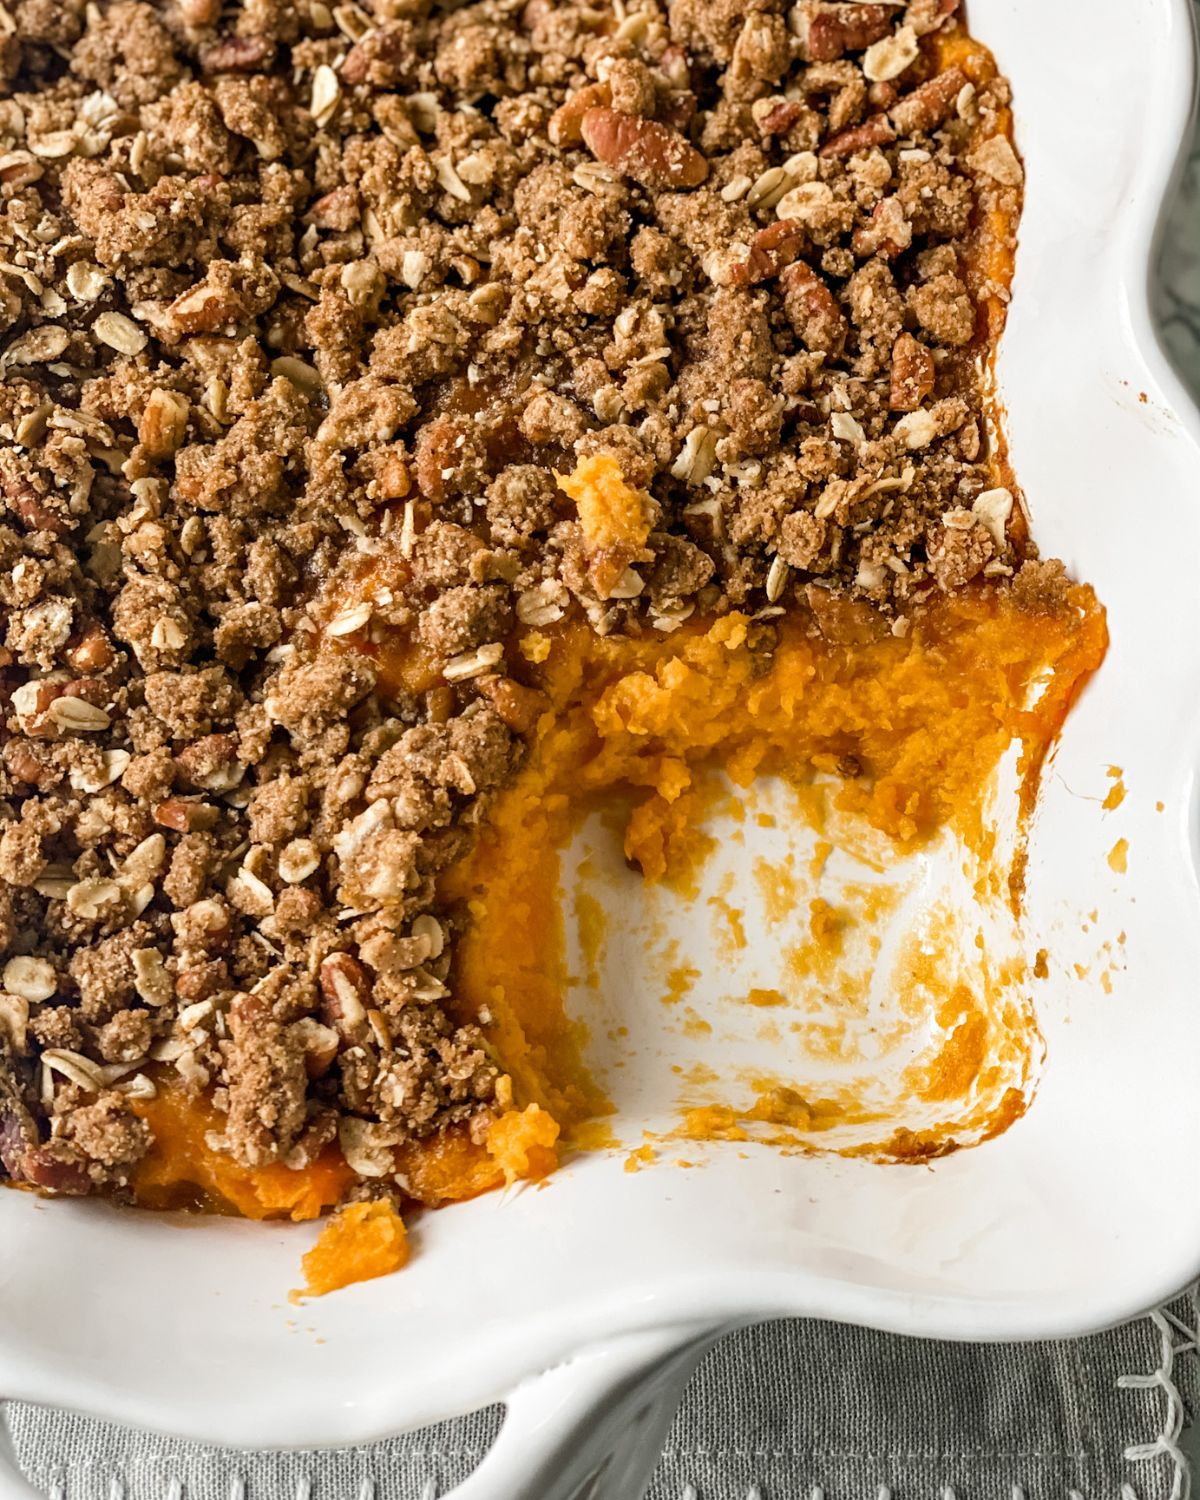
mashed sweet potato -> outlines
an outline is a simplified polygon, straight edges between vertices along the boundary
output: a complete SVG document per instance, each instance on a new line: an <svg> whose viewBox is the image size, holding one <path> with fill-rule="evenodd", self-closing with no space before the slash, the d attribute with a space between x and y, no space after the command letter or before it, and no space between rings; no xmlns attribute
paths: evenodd
<svg viewBox="0 0 1200 1500"><path fill-rule="evenodd" d="M1090 590L1079 586L1059 609L1022 608L1009 597L982 592L936 601L917 614L910 635L839 646L807 632L799 619L783 623L776 649L764 651L762 627L737 614L660 639L601 639L581 627L559 634L534 677L555 708L539 727L527 762L496 802L473 851L442 878L445 898L467 904L471 920L456 959L455 1002L466 1014L488 1017L486 1032L523 1096L537 1101L562 1121L579 1121L604 1106L582 1065L579 1032L563 1012L562 927L548 917L558 905L558 852L584 812L614 798L625 810L624 851L649 880L671 880L686 888L708 847L703 825L719 770L743 788L768 771L802 784L816 772L842 776L834 802L889 837L901 851L950 826L980 850L987 836L982 820L984 791L1003 752L1019 740L1024 800L1032 800L1041 764L1084 680L1102 661L1108 638L1103 613Z"/></svg>

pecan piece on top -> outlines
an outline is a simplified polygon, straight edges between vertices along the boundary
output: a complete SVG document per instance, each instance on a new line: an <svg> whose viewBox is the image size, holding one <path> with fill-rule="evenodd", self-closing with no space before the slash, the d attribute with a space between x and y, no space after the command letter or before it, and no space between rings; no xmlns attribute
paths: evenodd
<svg viewBox="0 0 1200 1500"><path fill-rule="evenodd" d="M403 23L393 22L369 30L351 47L340 70L340 78L343 85L355 86L365 84L377 89L396 89L403 79L409 62L409 43L407 31Z"/></svg>
<svg viewBox="0 0 1200 1500"><path fill-rule="evenodd" d="M828 285L803 261L795 261L783 271L780 281L783 290L785 311L797 333L809 349L831 354L841 349L849 332L847 322Z"/></svg>
<svg viewBox="0 0 1200 1500"><path fill-rule="evenodd" d="M68 516L46 504L31 483L19 475L6 472L0 475L0 493L8 506L30 530L45 531L54 535L62 535L69 531L73 523Z"/></svg>
<svg viewBox="0 0 1200 1500"><path fill-rule="evenodd" d="M752 108L752 115L761 134L765 136L783 135L806 114L806 106L800 101L777 96L756 103Z"/></svg>
<svg viewBox="0 0 1200 1500"><path fill-rule="evenodd" d="M45 750L32 744L29 740L12 738L3 747L3 763L14 782L47 789L60 779L60 774L49 759L45 758Z"/></svg>
<svg viewBox="0 0 1200 1500"><path fill-rule="evenodd" d="M805 597L823 637L832 644L865 645L881 638L887 632L887 626L882 617L866 600L851 598L815 584L808 584L805 589Z"/></svg>
<svg viewBox="0 0 1200 1500"><path fill-rule="evenodd" d="M754 285L775 276L796 260L809 239L804 225L797 219L782 219L757 231L751 239L748 258L734 266L730 274L731 285Z"/></svg>
<svg viewBox="0 0 1200 1500"><path fill-rule="evenodd" d="M968 82L966 74L957 67L951 67L903 97L890 111L890 120L899 134L910 135L930 131L943 122L954 109L958 96Z"/></svg>
<svg viewBox="0 0 1200 1500"><path fill-rule="evenodd" d="M935 367L932 354L922 343L910 334L904 332L897 340L893 348L891 371L889 405L892 410L909 412L917 410L928 395L933 392L935 381Z"/></svg>
<svg viewBox="0 0 1200 1500"><path fill-rule="evenodd" d="M843 157L888 144L896 138L896 131L886 115L877 114L857 125L850 126L834 134L821 146L819 154L823 157Z"/></svg>
<svg viewBox="0 0 1200 1500"><path fill-rule="evenodd" d="M581 124L583 141L598 159L653 191L696 187L708 177L708 161L678 132L663 124L624 114L607 107L595 107L585 112Z"/></svg>
<svg viewBox="0 0 1200 1500"><path fill-rule="evenodd" d="M174 327L181 333L210 333L231 327L244 317L246 310L240 297L231 288L214 286L202 280L175 299L167 309L167 316Z"/></svg>
<svg viewBox="0 0 1200 1500"><path fill-rule="evenodd" d="M194 799L171 797L153 806L153 820L159 826L183 833L211 829L219 820L218 810L214 807Z"/></svg>
<svg viewBox="0 0 1200 1500"><path fill-rule="evenodd" d="M226 37L201 50L199 59L201 70L205 75L226 72L246 73L264 71L274 57L276 44L271 38L259 35Z"/></svg>
<svg viewBox="0 0 1200 1500"><path fill-rule="evenodd" d="M905 23L911 26L919 36L924 36L944 26L961 8L961 0L911 0L905 15Z"/></svg>
<svg viewBox="0 0 1200 1500"><path fill-rule="evenodd" d="M344 952L336 952L326 957L320 966L319 979L321 998L319 1013L323 1023L333 1029L344 1042L349 1044L358 1036L364 1026L372 995L372 983L370 973L359 960Z"/></svg>
<svg viewBox="0 0 1200 1500"><path fill-rule="evenodd" d="M863 50L884 36L891 28L896 12L892 5L865 3L825 3L821 0L803 0L795 12L795 23L799 32L802 55L807 62L833 62L848 52Z"/></svg>
<svg viewBox="0 0 1200 1500"><path fill-rule="evenodd" d="M507 677L491 676L478 679L476 685L481 693L490 699L500 718L515 734L528 735L535 726L538 720L549 708L549 700L544 693L518 683Z"/></svg>
<svg viewBox="0 0 1200 1500"><path fill-rule="evenodd" d="M89 675L103 673L111 667L115 660L115 653L107 632L98 621L93 620L86 623L73 633L62 652L63 658L79 673Z"/></svg>
<svg viewBox="0 0 1200 1500"><path fill-rule="evenodd" d="M0 1077L0 1167L14 1182L24 1183L62 1195L84 1195L90 1191L91 1184L84 1165L56 1152L53 1143L42 1143L37 1126L22 1101L15 1083L6 1073Z"/></svg>
<svg viewBox="0 0 1200 1500"><path fill-rule="evenodd" d="M583 118L590 109L608 107L611 103L611 89L607 82L602 81L585 85L570 95L551 117L548 123L547 132L550 142L561 148L579 145L583 141L582 126Z"/></svg>
<svg viewBox="0 0 1200 1500"><path fill-rule="evenodd" d="M913 230L898 199L893 196L881 199L871 212L868 223L855 229L852 238L852 247L855 255L863 259L877 253L889 260L894 259L912 244Z"/></svg>

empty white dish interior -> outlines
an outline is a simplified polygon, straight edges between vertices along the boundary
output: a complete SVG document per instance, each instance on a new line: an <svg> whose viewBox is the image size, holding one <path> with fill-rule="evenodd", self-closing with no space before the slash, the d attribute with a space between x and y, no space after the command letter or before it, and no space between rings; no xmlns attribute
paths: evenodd
<svg viewBox="0 0 1200 1500"><path fill-rule="evenodd" d="M1200 1095L1192 1078L1200 1044L1200 922L1194 864L1193 768L1200 753L1200 610L1191 570L1200 550L1200 455L1176 386L1151 343L1143 286L1151 225L1184 129L1191 74L1187 0L1097 0L1087 11L1026 0L972 0L971 23L1015 83L1018 134L1029 168L1015 300L999 366L1013 455L1045 554L1062 556L1107 604L1113 641L1107 663L1074 712L1046 783L1032 841L1025 941L1053 952L1052 975L1035 994L1048 1054L1033 1109L999 1140L919 1168L712 1145L704 1169L625 1172L621 1154L586 1156L565 1168L546 1189L492 1196L421 1220L409 1269L297 1310L285 1302L309 1228L156 1218L91 1203L42 1203L17 1193L0 1194L5 1253L0 1271L0 1391L243 1446L359 1441L499 1397L521 1376L612 1332L685 1320L788 1312L824 1315L939 1336L1034 1336L1076 1331L1128 1314L1185 1282L1200 1264L1200 1199L1186 1187L1200 1146ZM1120 766L1129 795L1117 811L1102 813L1110 766ZM1128 840L1128 873L1116 875L1106 856L1119 838ZM637 1142L645 1118L616 1119L615 1133Z"/></svg>
<svg viewBox="0 0 1200 1500"><path fill-rule="evenodd" d="M1034 1022L1023 940L1008 898L1007 872L1016 846L1018 794L1015 745L988 788L998 852L983 861L949 830L907 855L883 835L830 809L815 828L799 809L791 787L770 776L745 791L729 785L703 826L714 846L686 888L648 883L623 858L620 819L598 812L587 819L562 860L567 1012L586 1026L588 1068L616 1112L600 1125L627 1150L627 1172L655 1162L681 1167L714 1159L707 1137L731 1131L752 1141L817 1152L897 1150L896 1132L925 1132L933 1145L973 1143L997 1123L1014 1094L1031 1098L1044 1051ZM837 779L817 777L812 790L832 803ZM986 1064L967 1082L980 1049Z"/></svg>

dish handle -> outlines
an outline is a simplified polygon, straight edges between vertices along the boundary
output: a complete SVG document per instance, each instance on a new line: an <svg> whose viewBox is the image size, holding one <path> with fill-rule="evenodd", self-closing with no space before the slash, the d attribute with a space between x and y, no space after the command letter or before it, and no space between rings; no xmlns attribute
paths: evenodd
<svg viewBox="0 0 1200 1500"><path fill-rule="evenodd" d="M621 1335L589 1348L565 1362L521 1383L508 1398L502 1430L481 1464L446 1500L639 1500L649 1482L686 1385L702 1357L725 1329L706 1325L688 1325ZM3 1404L0 1400L0 1500L45 1500L44 1495L27 1481L19 1468Z"/></svg>
<svg viewBox="0 0 1200 1500"><path fill-rule="evenodd" d="M508 1399L502 1430L481 1464L446 1500L638 1500L646 1490L687 1383L702 1357L726 1329L703 1325L629 1333L591 1347L563 1363L521 1383Z"/></svg>

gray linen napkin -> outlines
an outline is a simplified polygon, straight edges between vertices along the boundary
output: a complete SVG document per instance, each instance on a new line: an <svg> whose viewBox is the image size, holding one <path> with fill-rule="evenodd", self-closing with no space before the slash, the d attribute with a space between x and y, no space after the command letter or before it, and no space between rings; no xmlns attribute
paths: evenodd
<svg viewBox="0 0 1200 1500"><path fill-rule="evenodd" d="M999 1347L936 1344L807 1321L780 1322L732 1334L710 1353L689 1388L648 1495L650 1500L1025 1500L1188 1500L1195 1431L1184 1431L1185 1405L1196 1411L1200 1390L1195 1295L1125 1327L1081 1341ZM239 1454L160 1438L66 1414L17 1405L10 1412L18 1458L37 1487L68 1500L434 1500L472 1472L498 1429L497 1407L372 1447L324 1452ZM1200 139L1165 240L1160 290L1163 331L1176 362L1200 395Z"/></svg>
<svg viewBox="0 0 1200 1500"><path fill-rule="evenodd" d="M692 1381L649 1492L649 1500L1043 1500L1185 1500L1190 1475L1178 1443L1185 1408L1200 1396L1196 1297L1107 1334L1072 1342L1003 1346L948 1345L798 1319L741 1330L717 1345ZM31 1480L48 1494L71 1500L432 1500L466 1477L483 1456L501 1420L498 1407L370 1447L295 1453L239 1453L161 1438L57 1412L17 1406L11 1414L16 1450Z"/></svg>

